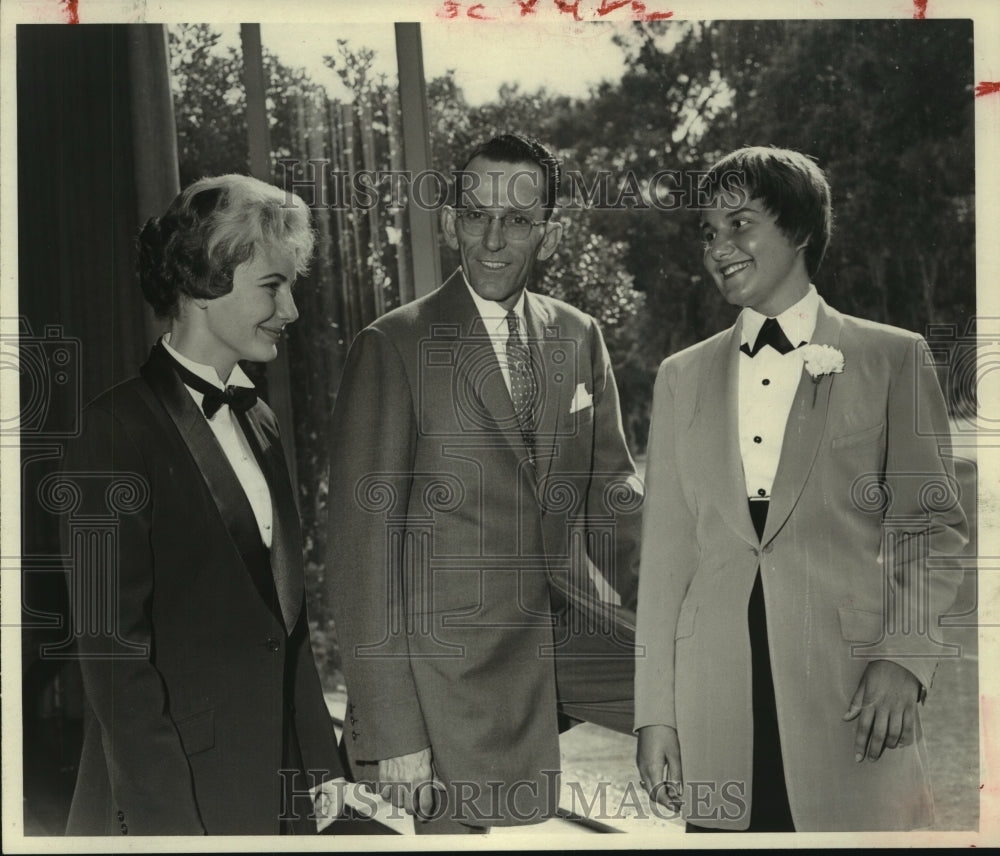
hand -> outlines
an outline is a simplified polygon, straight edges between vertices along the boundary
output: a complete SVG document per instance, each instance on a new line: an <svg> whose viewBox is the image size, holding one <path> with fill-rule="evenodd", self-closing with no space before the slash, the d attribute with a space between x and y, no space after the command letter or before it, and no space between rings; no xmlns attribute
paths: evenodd
<svg viewBox="0 0 1000 856"><path fill-rule="evenodd" d="M879 760L884 749L900 748L913 743L920 689L920 683L914 675L902 666L887 660L876 660L868 664L843 719L847 721L858 718L855 743L855 760L859 762L866 756L873 761Z"/></svg>
<svg viewBox="0 0 1000 856"><path fill-rule="evenodd" d="M428 747L413 753L379 761L379 778L377 789L381 796L397 807L402 808L409 814L426 817L430 816L433 810L435 785L441 785L433 776L431 748Z"/></svg>
<svg viewBox="0 0 1000 856"><path fill-rule="evenodd" d="M312 789L312 795L317 826L317 832L321 832L340 816L345 804L344 793L346 786L346 780L342 777L335 779L327 780Z"/></svg>
<svg viewBox="0 0 1000 856"><path fill-rule="evenodd" d="M683 783L679 743L675 728L663 725L653 725L640 728L638 734L636 761L640 776L640 785L644 788L651 799L672 810L679 811L682 805Z"/></svg>

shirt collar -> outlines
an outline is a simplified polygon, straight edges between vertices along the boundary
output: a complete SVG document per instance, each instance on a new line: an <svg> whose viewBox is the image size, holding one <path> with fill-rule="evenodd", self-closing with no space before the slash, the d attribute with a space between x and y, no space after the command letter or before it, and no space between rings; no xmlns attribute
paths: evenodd
<svg viewBox="0 0 1000 856"><path fill-rule="evenodd" d="M815 330L818 315L819 295L814 285L810 284L808 292L799 301L778 315L776 319L791 344L796 347L801 343L810 341ZM742 309L742 343L753 345L765 320L768 317L749 307Z"/></svg>
<svg viewBox="0 0 1000 856"><path fill-rule="evenodd" d="M498 302L482 298L472 287L468 280L463 269L462 273L464 281L482 319L487 332L491 335L502 334L507 335L508 330L506 320L508 313ZM520 330L525 331L526 318L525 313L525 290L523 289L513 309L518 320ZM526 334L522 331L522 336Z"/></svg>
<svg viewBox="0 0 1000 856"><path fill-rule="evenodd" d="M169 344L170 333L166 332L162 338L163 345L169 354L180 364L204 380L221 389L225 389L214 368L194 361L180 353ZM237 363L231 372L228 382L229 386L251 388L255 386ZM198 393L200 399L202 394Z"/></svg>

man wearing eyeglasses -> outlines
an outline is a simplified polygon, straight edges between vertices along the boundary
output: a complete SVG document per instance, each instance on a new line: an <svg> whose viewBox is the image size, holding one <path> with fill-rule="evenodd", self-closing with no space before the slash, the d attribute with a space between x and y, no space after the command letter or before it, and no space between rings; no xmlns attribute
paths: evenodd
<svg viewBox="0 0 1000 856"><path fill-rule="evenodd" d="M465 832L544 821L559 805L559 726L585 719L630 734L638 527L643 492L624 438L618 396L606 348L594 319L564 303L527 290L535 262L553 256L563 227L552 217L559 186L560 164L542 145L515 135L503 135L478 146L456 178L454 203L442 212L444 239L460 254L461 266L437 291L380 318L356 338L349 354L333 418L328 579L350 702L343 736L357 775L414 816L417 832Z"/></svg>

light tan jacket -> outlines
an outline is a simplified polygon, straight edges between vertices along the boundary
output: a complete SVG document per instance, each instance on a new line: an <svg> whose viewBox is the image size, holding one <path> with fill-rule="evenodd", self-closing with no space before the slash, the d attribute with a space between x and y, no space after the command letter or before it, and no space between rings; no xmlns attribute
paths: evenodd
<svg viewBox="0 0 1000 856"><path fill-rule="evenodd" d="M888 658L908 668L929 689L938 657L956 653L941 643L938 618L952 604L962 573L940 555L959 551L968 538L951 461L941 452L950 442L946 408L926 342L915 334L843 315L821 301L813 343L836 346L846 358L843 372L814 381L804 369L786 428L763 540L757 539L749 514L737 433L740 324L664 361L656 382L647 471L637 629L636 727L662 723L678 729L685 783L704 782L684 810L704 826L746 828L752 798L752 700L747 605L758 567L762 575L774 686L790 807L797 830L909 829L928 825L933 819L923 743L886 752L878 762L854 762L855 723L841 721L868 661Z"/></svg>

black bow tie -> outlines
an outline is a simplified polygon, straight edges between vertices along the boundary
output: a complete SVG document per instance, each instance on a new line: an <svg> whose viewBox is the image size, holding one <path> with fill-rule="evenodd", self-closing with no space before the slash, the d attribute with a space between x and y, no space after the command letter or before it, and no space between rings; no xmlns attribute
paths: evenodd
<svg viewBox="0 0 1000 856"><path fill-rule="evenodd" d="M174 368L184 384L203 395L202 408L206 418L211 419L225 403L236 413L243 413L250 409L257 401L257 393L255 388L249 387L227 386L225 390L220 389L208 381L202 378L179 363L176 359L170 358Z"/></svg>
<svg viewBox="0 0 1000 856"><path fill-rule="evenodd" d="M767 318L760 329L752 350L746 342L741 345L740 350L752 358L767 344L783 355L788 353L795 349L786 336L780 325L775 318Z"/></svg>
<svg viewBox="0 0 1000 856"><path fill-rule="evenodd" d="M204 395L202 403L203 410L207 418L211 419L224 403L237 414L247 412L256 402L258 397L255 389L246 387L228 386L224 391L214 387Z"/></svg>

